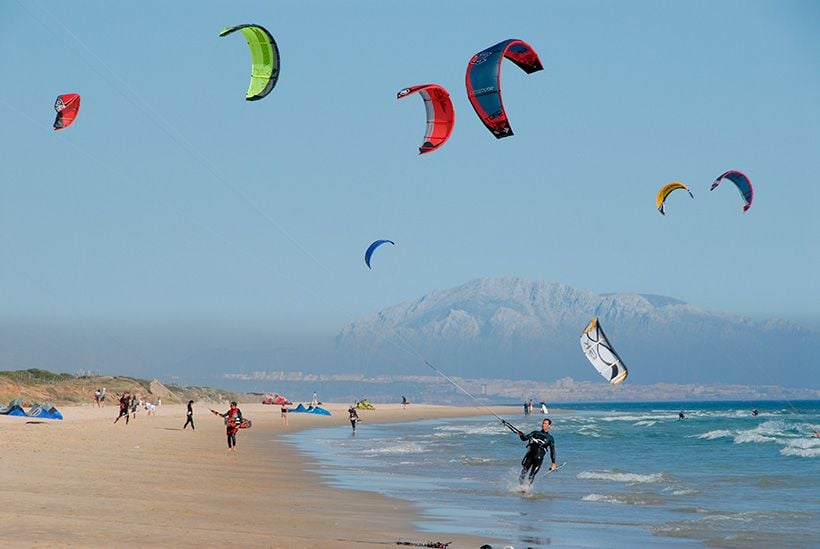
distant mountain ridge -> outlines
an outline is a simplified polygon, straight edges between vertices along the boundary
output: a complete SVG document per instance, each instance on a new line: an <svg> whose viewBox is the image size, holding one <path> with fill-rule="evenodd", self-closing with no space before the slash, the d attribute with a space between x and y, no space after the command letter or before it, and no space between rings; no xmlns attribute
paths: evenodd
<svg viewBox="0 0 820 549"><path fill-rule="evenodd" d="M337 337L337 347L350 361L354 371L393 373L417 372L421 357L441 365L449 374L475 378L552 379L569 376L579 379L594 379L598 375L585 360L578 341L581 332L592 317L596 315L630 371L629 381L640 383L731 383L800 385L811 381L804 378L820 352L820 334L778 318L759 322L734 314L709 312L672 297L630 293L598 294L558 283L534 282L518 278L480 278L451 289L433 291L415 300L401 303L360 319L344 327Z"/></svg>

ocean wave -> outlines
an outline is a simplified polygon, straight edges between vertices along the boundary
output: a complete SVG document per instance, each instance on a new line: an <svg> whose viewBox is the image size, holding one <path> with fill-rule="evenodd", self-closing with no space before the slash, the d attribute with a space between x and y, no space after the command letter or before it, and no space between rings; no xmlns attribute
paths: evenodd
<svg viewBox="0 0 820 549"><path fill-rule="evenodd" d="M654 420L643 420L637 422L632 425L637 426L648 426L646 427L652 426L658 423L658 421Z"/></svg>
<svg viewBox="0 0 820 549"><path fill-rule="evenodd" d="M677 419L677 412L670 412L662 414L633 414L613 416L605 416L597 418L599 420L605 422L614 422L618 421L629 422L634 422L652 420L656 421L663 420L667 420L671 418Z"/></svg>
<svg viewBox="0 0 820 549"><path fill-rule="evenodd" d="M757 443L761 443L778 442L778 439L774 437L752 432L742 432L734 437L734 441L736 444Z"/></svg>
<svg viewBox="0 0 820 549"><path fill-rule="evenodd" d="M653 483L671 481L671 476L665 473L641 474L611 471L584 471L577 474L576 478L590 480L602 480L634 484L643 483Z"/></svg>
<svg viewBox="0 0 820 549"><path fill-rule="evenodd" d="M820 438L816 437L810 439L802 438L787 440L785 443L785 447L780 450L780 454L786 456L807 457L809 458L820 457Z"/></svg>
<svg viewBox="0 0 820 549"><path fill-rule="evenodd" d="M672 495L679 496L694 495L700 492L697 490L680 485L672 485L674 486L669 486L663 489L664 493L665 492L671 493Z"/></svg>
<svg viewBox="0 0 820 549"><path fill-rule="evenodd" d="M616 497L608 495L598 494L593 493L582 497L582 501L600 502L611 503L620 503Z"/></svg>
<svg viewBox="0 0 820 549"><path fill-rule="evenodd" d="M458 458L453 458L449 460L449 463L455 463L469 465L480 465L492 463L496 462L496 460L489 458L485 458L473 456L463 456Z"/></svg>
<svg viewBox="0 0 820 549"><path fill-rule="evenodd" d="M367 456L402 454L414 454L428 452L428 448L422 445L414 443L402 443L393 445L387 444L383 447L363 449L361 453Z"/></svg>
<svg viewBox="0 0 820 549"><path fill-rule="evenodd" d="M500 430L507 431L504 427L494 423L490 424L453 425L440 426L435 428L436 436L469 435L497 435Z"/></svg>
<svg viewBox="0 0 820 549"><path fill-rule="evenodd" d="M690 435L693 437L700 439L712 440L720 438L729 437L733 436L732 431L726 430L714 430L708 432L697 435Z"/></svg>
<svg viewBox="0 0 820 549"><path fill-rule="evenodd" d="M643 493L625 494L612 495L592 493L582 497L582 501L632 505L656 505L665 503L666 500L660 498L656 495Z"/></svg>
<svg viewBox="0 0 820 549"><path fill-rule="evenodd" d="M598 431L597 427L593 426L586 426L582 427L576 431L577 434L585 436L595 437L597 438L601 436L600 432Z"/></svg>

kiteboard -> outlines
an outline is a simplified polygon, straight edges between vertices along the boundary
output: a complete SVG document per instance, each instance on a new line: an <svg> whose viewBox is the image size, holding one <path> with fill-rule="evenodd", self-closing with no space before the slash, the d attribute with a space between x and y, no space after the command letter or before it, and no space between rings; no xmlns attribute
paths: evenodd
<svg viewBox="0 0 820 549"><path fill-rule="evenodd" d="M545 473L548 474L549 474L562 468L566 465L566 462L562 462L554 469L550 469Z"/></svg>
<svg viewBox="0 0 820 549"><path fill-rule="evenodd" d="M529 494L532 484L528 483L520 484L518 491L523 494ZM555 469L551 469L547 470L545 474L549 474L562 468L566 465L566 462L561 462Z"/></svg>
<svg viewBox="0 0 820 549"><path fill-rule="evenodd" d="M252 427L252 422L251 420L247 418L243 418L239 426L240 429L248 429Z"/></svg>

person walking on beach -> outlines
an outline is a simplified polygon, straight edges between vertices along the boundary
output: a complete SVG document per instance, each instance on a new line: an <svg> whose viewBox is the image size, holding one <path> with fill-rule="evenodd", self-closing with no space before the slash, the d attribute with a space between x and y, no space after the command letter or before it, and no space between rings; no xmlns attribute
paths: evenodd
<svg viewBox="0 0 820 549"><path fill-rule="evenodd" d="M406 409L408 402L405 396L403 394L402 396L402 409Z"/></svg>
<svg viewBox="0 0 820 549"><path fill-rule="evenodd" d="M286 426L288 425L288 411L287 405L283 402L281 405L280 412L281 414L282 424Z"/></svg>
<svg viewBox="0 0 820 549"><path fill-rule="evenodd" d="M352 427L352 431L355 435L357 421L361 421L360 420L355 407L351 406L348 411L349 415L349 419Z"/></svg>
<svg viewBox="0 0 820 549"><path fill-rule="evenodd" d="M119 414L114 423L118 422L120 418L124 416L126 424L130 423L129 422L130 396L127 390L120 395L119 404Z"/></svg>
<svg viewBox="0 0 820 549"><path fill-rule="evenodd" d="M233 400L230 404L230 409L225 413L220 413L214 410L211 410L214 414L225 418L228 451L236 452L236 435L242 422L242 415L241 411L237 406L237 402Z"/></svg>
<svg viewBox="0 0 820 549"><path fill-rule="evenodd" d="M185 425L184 423L183 431L190 424L193 430L195 431L195 427L193 419L193 410L192 406L194 401L189 399L187 406L187 417Z"/></svg>
<svg viewBox="0 0 820 549"><path fill-rule="evenodd" d="M100 389L97 389L95 392L95 402L98 407L100 407L100 401L101 393Z"/></svg>
<svg viewBox="0 0 820 549"><path fill-rule="evenodd" d="M527 451L522 461L522 470L519 476L519 483L523 484L526 476L528 475L529 484L532 484L536 475L539 471L548 448L549 449L551 461L551 470L557 469L555 453L555 444L554 439L549 432L552 423L549 418L545 418L542 422L541 430L535 430L526 435L511 424L505 420L501 420L503 424L519 436L522 441L528 442Z"/></svg>

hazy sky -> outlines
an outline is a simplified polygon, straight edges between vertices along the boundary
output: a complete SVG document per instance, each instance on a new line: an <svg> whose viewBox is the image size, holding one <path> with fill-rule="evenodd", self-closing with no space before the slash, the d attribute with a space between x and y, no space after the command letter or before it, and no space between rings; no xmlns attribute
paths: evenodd
<svg viewBox="0 0 820 549"><path fill-rule="evenodd" d="M510 276L564 283L590 291L656 293L680 298L705 309L796 320L820 327L820 221L817 177L820 165L820 5L813 1L547 2L449 1L430 6L397 1L298 2L8 1L0 2L2 91L0 137L0 317L5 320L175 325L232 324L253 333L334 333L349 321L396 303L484 276ZM539 53L546 70L528 76L508 61L501 72L503 97L515 136L498 141L480 124L465 95L464 74L471 55L506 38L523 38ZM250 54L241 34L219 38L222 28L241 23L261 23L276 37L282 57L281 78L272 93L260 102L244 101L250 73ZM395 100L400 88L432 82L449 89L457 115L451 141L434 153L418 156L426 121L421 97ZM709 193L713 178L729 168L746 172L755 186L755 202L748 213L730 182ZM77 123L63 132L52 131L55 96L73 91L83 96ZM695 200L680 191L670 197L665 218L656 211L653 198L660 185L677 180L691 186ZM383 237L397 242L378 250L369 271L362 258L368 243Z"/></svg>

